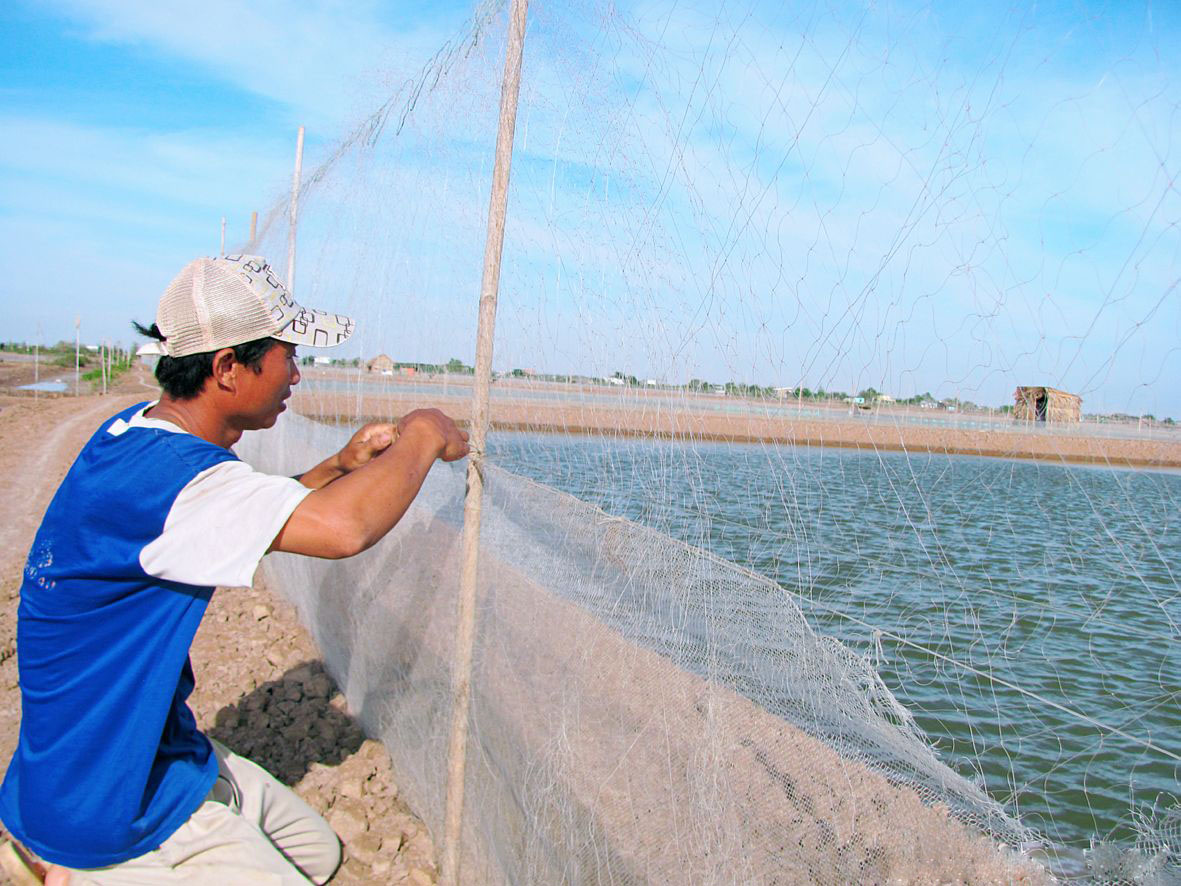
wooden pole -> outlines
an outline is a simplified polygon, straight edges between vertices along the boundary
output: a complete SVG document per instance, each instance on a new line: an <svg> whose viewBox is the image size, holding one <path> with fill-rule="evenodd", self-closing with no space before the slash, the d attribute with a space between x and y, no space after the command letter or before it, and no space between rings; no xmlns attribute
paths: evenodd
<svg viewBox="0 0 1181 886"><path fill-rule="evenodd" d="M249 240L250 251L253 252L257 235L257 224L258 214L256 210L251 213Z"/></svg>
<svg viewBox="0 0 1181 886"><path fill-rule="evenodd" d="M289 291L294 292L295 278L296 244L296 235L298 215L298 199L302 175L301 175L305 128L301 125L298 130L295 163L290 203L288 245L288 262L286 284Z"/></svg>
<svg viewBox="0 0 1181 886"><path fill-rule="evenodd" d="M487 429L495 319L522 56L528 0L512 0L501 100L499 125L489 211L480 300L470 445L472 453L467 470L467 494L465 498L461 581L457 612L457 628L452 678L452 719L449 746L443 846L439 884L443 886L458 886L464 795L464 785L471 684L471 671L475 626L475 611L483 488L482 462Z"/></svg>

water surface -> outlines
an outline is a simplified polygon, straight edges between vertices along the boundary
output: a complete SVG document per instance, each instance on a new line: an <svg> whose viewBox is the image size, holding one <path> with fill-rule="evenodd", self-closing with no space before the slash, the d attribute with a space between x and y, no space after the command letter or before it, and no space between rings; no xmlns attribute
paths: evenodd
<svg viewBox="0 0 1181 886"><path fill-rule="evenodd" d="M835 637L874 661L886 684L913 713L948 765L983 782L994 797L1054 842L1085 847L1094 836L1130 843L1132 815L1157 801L1166 807L1178 793L1181 747L1181 515L1181 475L976 458L729 444L681 444L497 433L488 449L498 464L769 576L795 595L817 631Z"/></svg>

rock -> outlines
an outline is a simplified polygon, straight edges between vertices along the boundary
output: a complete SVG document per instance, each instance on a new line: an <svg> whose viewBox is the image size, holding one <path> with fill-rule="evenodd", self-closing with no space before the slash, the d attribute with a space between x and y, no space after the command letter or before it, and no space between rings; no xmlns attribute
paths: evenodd
<svg viewBox="0 0 1181 886"><path fill-rule="evenodd" d="M417 867L410 870L408 878L408 882L414 886L432 886L435 882L434 878L426 871Z"/></svg>
<svg viewBox="0 0 1181 886"><path fill-rule="evenodd" d="M272 706L281 716L289 718L295 709L296 703L285 699L274 703Z"/></svg>
<svg viewBox="0 0 1181 886"><path fill-rule="evenodd" d="M363 792L363 782L358 778L342 778L338 784L338 793L341 798L361 799Z"/></svg>
<svg viewBox="0 0 1181 886"><path fill-rule="evenodd" d="M392 832L398 834L403 844L411 841L419 832L418 826L415 821L411 816L404 814L400 814L392 817L389 825Z"/></svg>
<svg viewBox="0 0 1181 886"><path fill-rule="evenodd" d="M371 872L375 879L385 882L393 881L391 875L393 868L393 864L390 859L383 857L378 857L370 865Z"/></svg>
<svg viewBox="0 0 1181 886"><path fill-rule="evenodd" d="M256 604L252 610L252 614L255 621L261 621L267 618L271 615L271 611L269 607L261 604Z"/></svg>
<svg viewBox="0 0 1181 886"><path fill-rule="evenodd" d="M285 726L283 732L286 739L293 742L308 736L310 732L310 724L306 721L296 720Z"/></svg>
<svg viewBox="0 0 1181 886"><path fill-rule="evenodd" d="M376 859L378 853L382 846L382 838L377 834L370 831L359 835L349 843L349 849L352 856L366 865L371 865Z"/></svg>
<svg viewBox="0 0 1181 886"><path fill-rule="evenodd" d="M358 837L365 832L368 826L363 806L358 801L347 798L340 798L336 802L329 813L327 821L343 842L350 844Z"/></svg>
<svg viewBox="0 0 1181 886"><path fill-rule="evenodd" d="M312 699L325 699L331 696L334 687L330 678L326 675L321 673L311 676L305 683L304 689L306 697Z"/></svg>
<svg viewBox="0 0 1181 886"><path fill-rule="evenodd" d="M330 799L321 788L315 787L308 789L299 791L299 794L305 802L315 810L324 810L328 805Z"/></svg>
<svg viewBox="0 0 1181 886"><path fill-rule="evenodd" d="M277 668L282 667L286 659L286 653L281 644L277 643L267 648L264 655L268 663Z"/></svg>
<svg viewBox="0 0 1181 886"><path fill-rule="evenodd" d="M387 881L391 884L403 884L408 882L409 868L400 857L392 860L390 871L387 875Z"/></svg>
<svg viewBox="0 0 1181 886"><path fill-rule="evenodd" d="M360 758L376 765L383 762L388 762L388 757L381 743L373 739L369 739L364 742L362 746L358 751L356 756Z"/></svg>

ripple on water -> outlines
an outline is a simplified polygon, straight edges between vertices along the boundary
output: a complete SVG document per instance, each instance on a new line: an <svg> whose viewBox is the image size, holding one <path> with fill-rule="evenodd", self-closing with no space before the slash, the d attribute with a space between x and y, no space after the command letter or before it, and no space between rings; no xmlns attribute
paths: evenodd
<svg viewBox="0 0 1181 886"><path fill-rule="evenodd" d="M953 768L980 775L991 794L1055 840L1084 847L1093 836L1130 841L1130 812L1176 792L1181 770L1165 751L1181 753L1181 590L1181 474L1106 470L991 459L724 444L681 444L496 434L489 451L504 466L769 576L795 595L815 628L879 662L881 675Z"/></svg>

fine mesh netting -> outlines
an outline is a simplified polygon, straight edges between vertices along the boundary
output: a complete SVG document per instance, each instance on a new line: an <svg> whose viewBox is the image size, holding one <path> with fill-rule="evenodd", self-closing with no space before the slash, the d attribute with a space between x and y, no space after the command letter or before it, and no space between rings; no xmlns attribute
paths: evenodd
<svg viewBox="0 0 1181 886"><path fill-rule="evenodd" d="M529 12L497 318L481 556L462 866L469 882L990 882L1072 875L1098 882L1172 883L1181 871L1177 793L1181 745L1180 436L1168 416L1181 414L1172 378L1181 378L1181 302L1177 289L1177 15L1157 8L946 10L921 4L534 4ZM295 473L324 456L359 422L433 405L464 421L471 416L476 327L507 14L487 3L434 55L373 76L393 87L386 103L338 143L310 150L300 201L297 299L355 316L358 330L330 365L305 365L290 416L240 450L264 469ZM386 741L410 803L441 836L464 481L461 467L436 465L421 498L386 542L348 563L271 557L277 584L298 606L366 727ZM288 236L283 195L249 248L282 268Z"/></svg>
<svg viewBox="0 0 1181 886"><path fill-rule="evenodd" d="M1022 865L981 835L987 833L1017 845L1032 836L979 788L940 763L866 660L812 631L792 597L767 579L554 490L489 466L482 528L479 630L476 655L465 874L473 882L720 882L1040 879L1035 865ZM278 583L296 604L364 726L390 749L404 797L437 829L441 816L464 484L460 469L441 466L433 472L410 513L380 547L343 564L279 555L267 562ZM296 418L284 422L282 446L253 434L240 449L266 471L286 472L347 440L347 433Z"/></svg>

